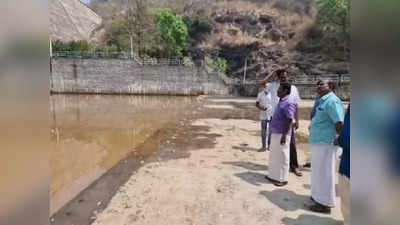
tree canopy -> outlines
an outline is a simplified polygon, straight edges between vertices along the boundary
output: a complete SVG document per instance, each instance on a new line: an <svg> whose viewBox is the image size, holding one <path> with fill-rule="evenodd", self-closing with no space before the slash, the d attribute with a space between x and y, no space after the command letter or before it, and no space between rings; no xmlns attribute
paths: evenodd
<svg viewBox="0 0 400 225"><path fill-rule="evenodd" d="M174 15L170 9L157 9L155 13L156 22L158 30L158 37L161 43L163 50L168 57L173 56L181 57L183 56L187 46L188 30L186 25L180 15Z"/></svg>
<svg viewBox="0 0 400 225"><path fill-rule="evenodd" d="M317 14L317 22L328 25L333 26L339 27L343 33L348 33L350 26L350 0L316 0Z"/></svg>

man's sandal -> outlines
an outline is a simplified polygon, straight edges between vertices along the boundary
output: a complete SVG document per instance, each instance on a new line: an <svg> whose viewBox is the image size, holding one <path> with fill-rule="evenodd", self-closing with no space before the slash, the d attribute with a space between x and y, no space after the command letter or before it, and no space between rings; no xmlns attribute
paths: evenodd
<svg viewBox="0 0 400 225"><path fill-rule="evenodd" d="M331 208L320 204L318 203L317 203L309 207L309 208L311 211L325 214L330 214L331 212Z"/></svg>

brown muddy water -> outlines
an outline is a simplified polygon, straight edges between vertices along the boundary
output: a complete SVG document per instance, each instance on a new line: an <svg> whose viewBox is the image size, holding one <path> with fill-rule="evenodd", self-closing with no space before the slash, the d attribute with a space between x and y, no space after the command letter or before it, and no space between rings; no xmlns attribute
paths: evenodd
<svg viewBox="0 0 400 225"><path fill-rule="evenodd" d="M144 155L148 155L152 152L146 152L146 148L136 149L169 124L177 121L184 117L197 102L196 98L192 97L152 96L125 96L103 95L52 95L50 99L51 113L51 142L53 146L50 163L51 169L50 199L50 215L52 215L77 196L83 190L104 174L121 160L129 154L133 154L139 158Z"/></svg>

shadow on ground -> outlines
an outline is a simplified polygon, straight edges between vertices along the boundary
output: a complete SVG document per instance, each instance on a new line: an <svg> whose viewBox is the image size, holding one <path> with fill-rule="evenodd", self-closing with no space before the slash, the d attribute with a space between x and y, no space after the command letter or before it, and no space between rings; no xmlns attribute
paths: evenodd
<svg viewBox="0 0 400 225"><path fill-rule="evenodd" d="M302 214L304 215L300 215L298 218L294 219L287 217L286 217L282 219L282 223L286 225L342 225L343 222L338 220L335 220L331 218L327 217L323 217L312 215L308 215Z"/></svg>
<svg viewBox="0 0 400 225"><path fill-rule="evenodd" d="M232 149L239 150L241 150L243 152L249 151L253 151L257 152L258 150L257 148L246 146L233 146Z"/></svg>
<svg viewBox="0 0 400 225"><path fill-rule="evenodd" d="M237 167L241 167L250 170L260 171L264 171L268 170L268 166L266 165L257 164L252 162L235 161L233 162L223 162L223 164L226 164L231 165Z"/></svg>
<svg viewBox="0 0 400 225"><path fill-rule="evenodd" d="M310 196L296 194L295 192L284 189L276 189L272 191L261 191L260 194L264 196L271 202L279 207L285 211L295 211L300 209L304 209L307 210L305 206L305 204L311 204Z"/></svg>
<svg viewBox="0 0 400 225"><path fill-rule="evenodd" d="M235 176L240 178L245 181L251 184L256 186L260 186L262 184L271 184L271 182L265 178L265 175L267 174L258 173L249 171L247 172L239 173L235 174Z"/></svg>

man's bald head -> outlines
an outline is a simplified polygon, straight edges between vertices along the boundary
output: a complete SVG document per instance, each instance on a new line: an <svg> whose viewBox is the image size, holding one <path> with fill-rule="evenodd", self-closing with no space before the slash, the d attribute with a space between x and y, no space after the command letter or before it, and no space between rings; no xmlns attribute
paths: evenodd
<svg viewBox="0 0 400 225"><path fill-rule="evenodd" d="M320 96L322 96L330 92L335 90L336 88L336 83L331 80L319 80L317 83L317 91Z"/></svg>

